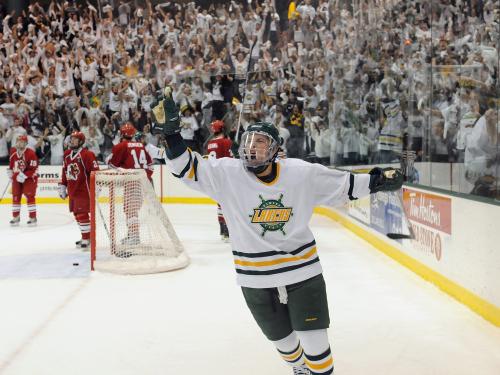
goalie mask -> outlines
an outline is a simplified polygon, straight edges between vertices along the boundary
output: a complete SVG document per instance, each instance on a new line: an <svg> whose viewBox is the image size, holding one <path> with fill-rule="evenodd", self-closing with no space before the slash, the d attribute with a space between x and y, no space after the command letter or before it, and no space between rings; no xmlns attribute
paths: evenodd
<svg viewBox="0 0 500 375"><path fill-rule="evenodd" d="M120 127L120 131L121 137L126 139L130 140L135 136L136 132L137 132L135 127L129 122L126 123Z"/></svg>
<svg viewBox="0 0 500 375"><path fill-rule="evenodd" d="M15 146L18 151L22 151L26 148L28 141L28 139L26 135L19 135L16 140Z"/></svg>
<svg viewBox="0 0 500 375"><path fill-rule="evenodd" d="M262 122L261 122L250 125L245 131L242 136L240 145L238 151L239 156L242 161L244 166L250 171L256 174L262 173L276 158L281 141L278 130L273 124Z"/></svg>
<svg viewBox="0 0 500 375"><path fill-rule="evenodd" d="M85 144L85 140L86 140L84 133L83 133L79 131L73 131L70 136L69 148L73 150L77 150Z"/></svg>

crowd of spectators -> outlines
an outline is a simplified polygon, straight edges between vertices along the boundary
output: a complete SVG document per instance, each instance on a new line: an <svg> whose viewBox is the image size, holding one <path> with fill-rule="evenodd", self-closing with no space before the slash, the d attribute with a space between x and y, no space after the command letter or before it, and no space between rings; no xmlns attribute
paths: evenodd
<svg viewBox="0 0 500 375"><path fill-rule="evenodd" d="M193 149L201 151L210 134L209 125L213 119L224 119L228 136L233 137L255 119L269 121L279 127L288 156L303 158L328 165L350 165L397 162L403 150L412 151L416 161L465 163L466 176L479 194L493 196L498 193L499 159L499 66L500 6L497 0L374 0L354 1L332 0L305 0L277 10L275 0L229 1L201 7L193 2L169 2L151 4L151 0L119 1L101 0L99 4L52 1L46 8L35 2L21 14L0 14L0 163L8 160L8 147L19 134L28 134L29 146L35 149L44 164L60 164L69 132L77 128L86 134L88 147L102 162L119 139L119 125L129 120L144 134L148 142L158 145L158 137L153 134L149 105L157 92L167 85L172 85L182 113L182 136Z"/></svg>

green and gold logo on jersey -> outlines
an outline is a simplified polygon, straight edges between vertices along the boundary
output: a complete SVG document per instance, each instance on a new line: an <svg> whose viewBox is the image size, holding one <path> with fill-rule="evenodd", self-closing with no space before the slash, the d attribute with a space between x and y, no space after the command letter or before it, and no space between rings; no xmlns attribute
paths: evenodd
<svg viewBox="0 0 500 375"><path fill-rule="evenodd" d="M262 236L264 236L267 231L281 231L284 236L286 234L283 228L293 215L291 207L285 207L282 202L283 194L281 194L278 200L273 199L265 200L260 194L259 196L261 203L259 207L254 209L253 215L249 215L252 223L259 224L263 229Z"/></svg>

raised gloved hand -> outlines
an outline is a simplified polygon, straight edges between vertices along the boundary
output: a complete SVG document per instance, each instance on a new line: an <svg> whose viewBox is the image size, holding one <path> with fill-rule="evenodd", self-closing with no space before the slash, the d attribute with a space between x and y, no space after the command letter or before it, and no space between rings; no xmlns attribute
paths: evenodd
<svg viewBox="0 0 500 375"><path fill-rule="evenodd" d="M64 185L60 184L59 183L58 188L59 195L61 199L65 199L68 195L67 191L67 187Z"/></svg>
<svg viewBox="0 0 500 375"><path fill-rule="evenodd" d="M16 177L16 181L20 183L24 183L27 177L23 172L19 172Z"/></svg>
<svg viewBox="0 0 500 375"><path fill-rule="evenodd" d="M166 136L178 133L180 132L180 121L179 110L172 97L173 90L170 86L166 86L161 95L157 96L151 105L154 122L152 130L153 134L162 134Z"/></svg>
<svg viewBox="0 0 500 375"><path fill-rule="evenodd" d="M10 179L8 180L12 180L13 176L13 170L9 168L9 169L6 170L8 178Z"/></svg>
<svg viewBox="0 0 500 375"><path fill-rule="evenodd" d="M371 193L375 193L381 191L392 191L399 190L402 186L404 181L404 177L401 170L393 168L386 168L382 169L377 167L372 169L369 173L371 175L369 187Z"/></svg>

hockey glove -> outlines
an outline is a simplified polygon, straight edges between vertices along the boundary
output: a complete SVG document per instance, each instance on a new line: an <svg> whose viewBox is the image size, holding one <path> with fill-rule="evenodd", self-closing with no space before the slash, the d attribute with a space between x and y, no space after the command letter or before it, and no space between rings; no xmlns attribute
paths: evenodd
<svg viewBox="0 0 500 375"><path fill-rule="evenodd" d="M172 87L166 86L161 95L157 96L151 105L154 122L152 130L154 134L161 134L166 136L178 133L180 133L180 124L179 109L175 103L172 96Z"/></svg>
<svg viewBox="0 0 500 375"><path fill-rule="evenodd" d="M23 172L19 172L17 176L16 177L16 181L20 183L24 183L27 177Z"/></svg>
<svg viewBox="0 0 500 375"><path fill-rule="evenodd" d="M7 174L7 175L10 181L12 181L13 175L13 171L12 169L8 169L6 170Z"/></svg>
<svg viewBox="0 0 500 375"><path fill-rule="evenodd" d="M398 190L402 187L404 179L403 175L399 169L390 168L386 168L382 169L377 167L372 169L369 173L371 177L369 187L371 193L375 193L381 191L393 191Z"/></svg>
<svg viewBox="0 0 500 375"><path fill-rule="evenodd" d="M67 187L65 185L59 184L58 189L60 198L65 200L68 195L67 191Z"/></svg>

